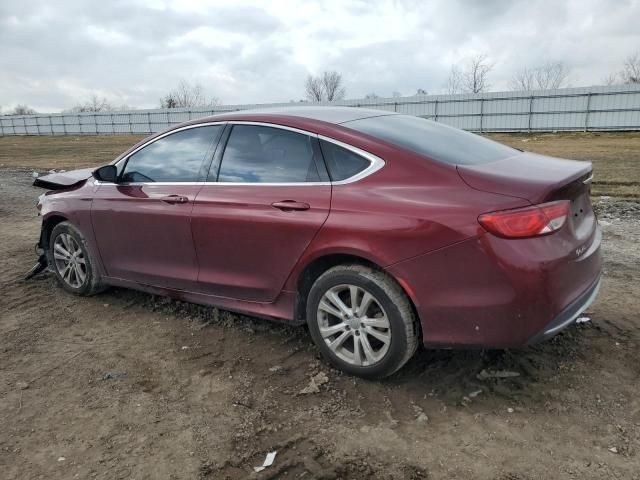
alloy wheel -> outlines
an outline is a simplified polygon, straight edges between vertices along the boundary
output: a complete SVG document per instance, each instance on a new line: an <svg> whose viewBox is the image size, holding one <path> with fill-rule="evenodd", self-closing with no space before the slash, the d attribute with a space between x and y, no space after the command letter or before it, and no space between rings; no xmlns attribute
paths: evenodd
<svg viewBox="0 0 640 480"><path fill-rule="evenodd" d="M87 269L86 260L83 252L75 239L69 233L60 233L56 238L54 242L54 262L58 273L65 283L73 288L80 288L85 282L87 275Z"/></svg>
<svg viewBox="0 0 640 480"><path fill-rule="evenodd" d="M389 320L386 313L379 302L372 293L359 286L347 284L342 284L333 287L326 291L320 300L317 311L317 320L321 336L331 351L342 360L356 366L370 366L382 360L386 354L391 344L391 329Z"/></svg>

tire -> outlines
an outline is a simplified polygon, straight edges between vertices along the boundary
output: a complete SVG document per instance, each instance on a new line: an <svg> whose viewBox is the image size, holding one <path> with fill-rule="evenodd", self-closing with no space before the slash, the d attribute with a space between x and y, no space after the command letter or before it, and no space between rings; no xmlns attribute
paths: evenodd
<svg viewBox="0 0 640 480"><path fill-rule="evenodd" d="M311 287L307 300L307 321L312 338L325 359L335 367L347 373L369 379L379 379L391 375L403 366L414 354L418 345L419 331L416 318L408 298L400 286L388 274L360 265L342 265L331 268L320 276ZM355 297L356 309L351 308Z"/></svg>
<svg viewBox="0 0 640 480"><path fill-rule="evenodd" d="M82 296L89 296L104 290L95 267L95 263L89 253L86 240L80 231L70 223L66 221L58 224L53 228L49 238L48 253L48 261L51 269L54 273L59 284L68 292Z"/></svg>

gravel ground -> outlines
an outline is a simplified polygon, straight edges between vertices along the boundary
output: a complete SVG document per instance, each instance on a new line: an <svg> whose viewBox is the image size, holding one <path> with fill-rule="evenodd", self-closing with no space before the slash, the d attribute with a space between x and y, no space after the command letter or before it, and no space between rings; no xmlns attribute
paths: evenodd
<svg viewBox="0 0 640 480"><path fill-rule="evenodd" d="M0 476L7 479L242 478L380 478L417 479L473 478L512 480L562 478L603 478L640 479L640 302L640 204L603 198L596 205L604 231L605 274L602 292L587 314L591 321L571 327L551 341L535 347L510 351L420 351L404 369L383 382L371 382L345 376L322 363L305 330L234 315L229 313L117 288L91 298L75 298L57 287L51 275L45 273L25 283L20 276L34 263L33 245L40 229L34 206L39 191L31 186L30 169L0 168L0 455ZM252 472L270 451L278 451L274 465L259 473ZM504 370L518 375L491 379L491 374Z"/></svg>

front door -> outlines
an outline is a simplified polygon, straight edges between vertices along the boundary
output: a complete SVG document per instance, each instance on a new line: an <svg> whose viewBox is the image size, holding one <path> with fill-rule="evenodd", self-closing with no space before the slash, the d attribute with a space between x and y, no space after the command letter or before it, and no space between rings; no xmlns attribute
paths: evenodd
<svg viewBox="0 0 640 480"><path fill-rule="evenodd" d="M120 169L118 184L101 183L93 201L91 213L94 231L100 254L108 276L156 286L190 290L196 290L198 267L192 238L190 217L195 198L203 184L203 166L208 164L224 125L211 125L181 130L158 139L131 154L124 162L124 167Z"/></svg>
<svg viewBox="0 0 640 480"><path fill-rule="evenodd" d="M328 216L330 207L331 185L322 176L317 167L317 162L322 161L318 141L314 136L275 127L239 124L233 126L224 150L218 169L214 162L208 181L197 195L192 215L192 228L200 270L198 280L201 292L213 295L259 302L271 302L276 298L293 268Z"/></svg>

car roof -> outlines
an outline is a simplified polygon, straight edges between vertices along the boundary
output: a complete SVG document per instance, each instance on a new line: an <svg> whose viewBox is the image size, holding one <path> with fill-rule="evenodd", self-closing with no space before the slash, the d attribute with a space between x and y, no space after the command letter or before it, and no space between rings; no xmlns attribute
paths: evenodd
<svg viewBox="0 0 640 480"><path fill-rule="evenodd" d="M390 115L394 115L397 113L388 111L353 107L333 106L288 106L284 107L277 107L243 110L225 113L207 118L212 119L218 117L230 118L236 116L240 116L245 117L253 115L286 116L292 116L321 121L329 123L338 124L365 118Z"/></svg>

